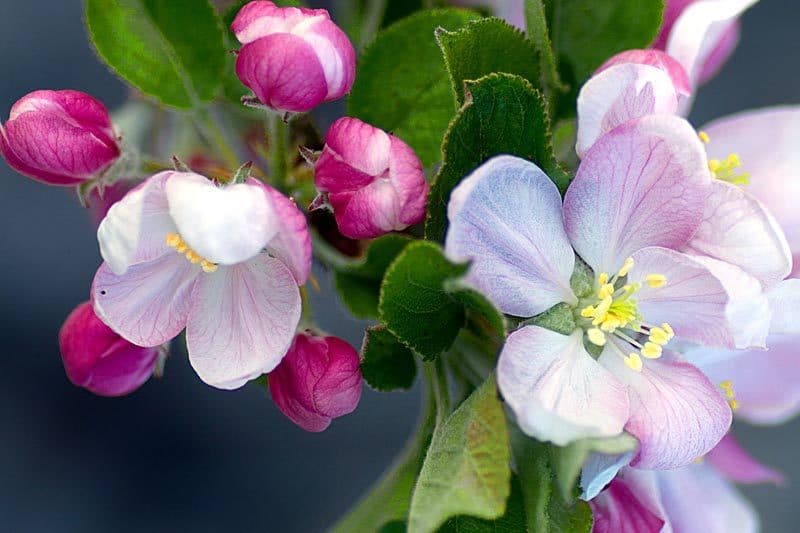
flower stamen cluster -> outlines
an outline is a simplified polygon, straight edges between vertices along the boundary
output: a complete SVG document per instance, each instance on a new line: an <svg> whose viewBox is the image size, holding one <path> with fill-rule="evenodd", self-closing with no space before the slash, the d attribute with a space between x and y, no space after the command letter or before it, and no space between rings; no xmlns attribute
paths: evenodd
<svg viewBox="0 0 800 533"><path fill-rule="evenodd" d="M642 357L649 359L661 358L663 347L675 336L672 327L667 323L656 326L645 323L639 311L636 300L632 298L641 288L641 283L626 283L626 279L635 262L630 256L615 275L610 278L608 273L602 272L598 275L595 299L588 305L582 306L578 322L584 326L587 338L590 343L600 347L606 346L611 334L613 340L609 345L620 355L627 366L639 373L643 368ZM666 285L668 279L663 274L651 273L644 278L650 288L660 288ZM647 336L647 340L642 343L636 337ZM619 341L624 341L624 345L620 348ZM638 351L630 351L629 346L633 347Z"/></svg>
<svg viewBox="0 0 800 533"><path fill-rule="evenodd" d="M173 248L180 254L184 254L186 258L190 263L199 265L205 273L212 273L217 271L218 265L208 260L201 256L195 251L189 247L179 234L175 233L168 233L165 239L166 243L169 247Z"/></svg>

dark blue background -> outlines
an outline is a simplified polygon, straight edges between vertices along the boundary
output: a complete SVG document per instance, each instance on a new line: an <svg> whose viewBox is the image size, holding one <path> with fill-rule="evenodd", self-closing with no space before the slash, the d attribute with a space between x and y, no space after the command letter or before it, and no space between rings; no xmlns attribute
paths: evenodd
<svg viewBox="0 0 800 533"><path fill-rule="evenodd" d="M0 370L0 530L20 532L249 531L301 532L320 531L348 508L389 463L413 425L419 405L419 391L380 395L367 391L356 414L337 420L327 432L317 435L303 433L278 413L264 392L252 386L230 393L203 386L180 353L169 361L164 380L153 380L134 395L120 399L101 399L71 385L64 376L57 349L57 330L70 309L86 298L91 278L100 261L90 221L69 191L46 187L21 177L0 164L0 210L4 230L0 234L0 344L4 351ZM84 36L79 0L43 0L24 2L2 1L0 7L0 112L3 117L15 99L36 88L72 88L91 92L112 107L122 103L126 90L96 59ZM701 91L693 118L697 126L712 118L740 110L800 100L798 5L792 0L765 0L744 17L744 41L723 73ZM758 457L787 473L793 482L788 488L759 487L746 490L761 511L765 532L795 530L800 511L797 507L800 464L795 453L800 442L800 421L779 428L753 429L737 423L737 432ZM337 304L327 301L316 308L320 325L360 345L361 325L343 316Z"/></svg>

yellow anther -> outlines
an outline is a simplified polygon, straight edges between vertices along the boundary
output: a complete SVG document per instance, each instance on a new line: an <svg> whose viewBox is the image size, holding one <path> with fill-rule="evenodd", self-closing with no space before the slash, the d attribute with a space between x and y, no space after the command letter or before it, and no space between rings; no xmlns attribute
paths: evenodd
<svg viewBox="0 0 800 533"><path fill-rule="evenodd" d="M648 285L652 288L659 288L664 286L667 282L667 278L662 274L648 274L645 279Z"/></svg>
<svg viewBox="0 0 800 533"><path fill-rule="evenodd" d="M668 334L670 339L671 339L675 336L673 328L666 322L662 323L660 327Z"/></svg>
<svg viewBox="0 0 800 533"><path fill-rule="evenodd" d="M726 161L726 164L731 167L735 168L741 166L741 160L739 155L735 153L730 153Z"/></svg>
<svg viewBox="0 0 800 533"><path fill-rule="evenodd" d="M185 242L181 241L175 248L177 252L182 254L189 250L188 246Z"/></svg>
<svg viewBox="0 0 800 533"><path fill-rule="evenodd" d="M662 356L662 346L653 342L646 342L644 346L641 350L641 354L645 357L649 359L656 359Z"/></svg>
<svg viewBox="0 0 800 533"><path fill-rule="evenodd" d="M732 382L731 380L726 380L718 384L723 391L727 400L732 411L738 409L739 405L738 401L736 400Z"/></svg>
<svg viewBox="0 0 800 533"><path fill-rule="evenodd" d="M725 380L721 382L719 386L725 391L731 391L733 386L731 380Z"/></svg>
<svg viewBox="0 0 800 533"><path fill-rule="evenodd" d="M628 367L637 372L641 372L643 365L642 361L639 355L635 353L631 353L623 360Z"/></svg>
<svg viewBox="0 0 800 533"><path fill-rule="evenodd" d="M201 256L200 256L194 251L190 249L185 254L186 259L193 264L197 264L201 262L202 258Z"/></svg>
<svg viewBox="0 0 800 533"><path fill-rule="evenodd" d="M205 273L211 273L215 272L218 268L218 266L217 265L206 260L201 260L200 265L202 269Z"/></svg>
<svg viewBox="0 0 800 533"><path fill-rule="evenodd" d="M708 161L708 166L710 171L715 174L717 173L721 166L721 162L717 159L712 159Z"/></svg>
<svg viewBox="0 0 800 533"><path fill-rule="evenodd" d="M595 307L593 306L588 306L584 308L583 308L580 313L582 317L586 318L590 318L594 317L595 311Z"/></svg>
<svg viewBox="0 0 800 533"><path fill-rule="evenodd" d="M615 290L614 285L610 284L611 283L607 283L602 285L598 291L598 298L604 299L610 297L614 294Z"/></svg>
<svg viewBox="0 0 800 533"><path fill-rule="evenodd" d="M704 144L708 144L711 140L709 135L704 131L699 131L698 136L700 139Z"/></svg>
<svg viewBox="0 0 800 533"><path fill-rule="evenodd" d="M168 233L166 236L166 244L169 246L174 248L178 246L182 241L181 237L177 234L173 233Z"/></svg>
<svg viewBox="0 0 800 533"><path fill-rule="evenodd" d="M606 343L606 336L600 329L592 328L586 331L589 341L593 344L599 346L604 346Z"/></svg>
<svg viewBox="0 0 800 533"><path fill-rule="evenodd" d="M649 341L662 346L666 345L670 341L671 337L667 331L659 327L655 327L650 330Z"/></svg>
<svg viewBox="0 0 800 533"><path fill-rule="evenodd" d="M736 185L745 185L749 184L749 174L745 172L741 173L735 171L743 164L740 157L737 153L732 153L723 161L716 159L712 159L708 161L708 167L717 179Z"/></svg>
<svg viewBox="0 0 800 533"><path fill-rule="evenodd" d="M609 282L609 275L605 272L601 272L598 277L598 284L602 286Z"/></svg>
<svg viewBox="0 0 800 533"><path fill-rule="evenodd" d="M627 276L630 271L634 265L634 261L630 256L624 261L623 265L618 272L616 276L621 277Z"/></svg>
<svg viewBox="0 0 800 533"><path fill-rule="evenodd" d="M734 411L738 409L739 408L739 404L737 400L735 399L730 399L728 402L729 405L732 411Z"/></svg>

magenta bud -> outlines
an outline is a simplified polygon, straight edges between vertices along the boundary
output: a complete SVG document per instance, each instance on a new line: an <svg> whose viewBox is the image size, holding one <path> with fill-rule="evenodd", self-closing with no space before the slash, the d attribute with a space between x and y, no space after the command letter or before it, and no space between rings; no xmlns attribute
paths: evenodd
<svg viewBox="0 0 800 533"><path fill-rule="evenodd" d="M103 104L88 94L70 90L53 91L44 90L32 92L16 102L11 109L9 118L4 127L0 126L0 151L8 164L19 173L48 184L68 186L78 184L94 177L114 163L120 155L120 149L115 136L108 111Z"/></svg>
<svg viewBox="0 0 800 533"><path fill-rule="evenodd" d="M115 333L97 317L90 302L84 302L75 308L66 319L59 333L59 341L62 358L68 379L74 384L102 396L121 396L131 393L147 381L152 374L158 359L158 348L144 348L132 344Z"/></svg>
<svg viewBox="0 0 800 533"><path fill-rule="evenodd" d="M341 339L331 336L323 337L302 333L296 336L291 347L278 367L269 374L269 387L272 398L279 409L298 426L309 432L320 432L326 429L333 419L351 413L357 406L361 395L362 383L359 356L355 349Z"/></svg>
<svg viewBox="0 0 800 533"><path fill-rule="evenodd" d="M373 238L389 232L402 230L424 219L427 202L428 186L420 160L409 146L398 138L357 119L345 117L338 120L330 127L326 135L326 144L315 166L315 183L320 192L326 193L341 233L347 237L355 239Z"/></svg>
<svg viewBox="0 0 800 533"><path fill-rule="evenodd" d="M266 106L281 112L306 112L321 103L338 99L348 93L355 79L355 51L347 36L331 19L327 10L289 7L282 8L269 1L254 1L245 5L238 13L230 28L243 45L237 56L236 73L242 83L253 91L258 99Z"/></svg>
<svg viewBox="0 0 800 533"><path fill-rule="evenodd" d="M111 206L121 200L130 191L137 186L133 181L119 180L110 185L106 185L101 188L97 187L92 188L86 199L86 203L93 223L98 226L106 215Z"/></svg>

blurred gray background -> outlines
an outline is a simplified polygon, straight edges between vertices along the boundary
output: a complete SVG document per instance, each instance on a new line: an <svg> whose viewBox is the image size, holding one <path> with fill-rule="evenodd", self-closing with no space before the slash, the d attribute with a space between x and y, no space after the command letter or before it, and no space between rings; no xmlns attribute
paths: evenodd
<svg viewBox="0 0 800 533"><path fill-rule="evenodd" d="M0 306L0 344L3 348L0 375L0 530L19 532L99 532L238 531L319 532L340 516L387 466L414 424L420 401L418 388L408 393L378 394L366 390L357 413L334 422L324 434L306 434L282 416L262 390L251 387L228 393L207 387L195 376L181 352L169 360L164 380L152 380L136 393L121 399L101 399L71 385L64 375L58 352L57 331L70 309L87 298L91 278L100 261L91 221L69 191L44 186L19 176L0 163ZM72 88L90 92L112 108L123 102L126 89L96 60L84 34L79 0L41 0L25 2L0 1L0 115L4 120L12 103L31 90ZM722 73L701 91L692 118L697 127L715 117L754 107L800 102L800 71L798 64L800 4L793 0L764 0L743 18L744 40ZM737 433L757 457L788 474L789 487L755 487L744 490L760 510L765 532L796 531L800 515L800 462L796 454L800 440L800 419L779 428L753 428L737 423ZM315 309L320 325L360 346L361 327L342 313L337 303L327 300Z"/></svg>

